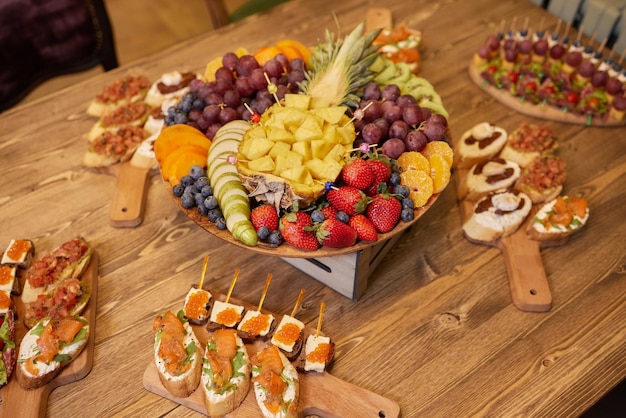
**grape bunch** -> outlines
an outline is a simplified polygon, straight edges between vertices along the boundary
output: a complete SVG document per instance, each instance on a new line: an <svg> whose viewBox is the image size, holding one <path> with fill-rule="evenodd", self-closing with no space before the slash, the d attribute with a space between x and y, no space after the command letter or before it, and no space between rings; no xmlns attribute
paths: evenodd
<svg viewBox="0 0 626 418"><path fill-rule="evenodd" d="M187 124L201 130L211 140L219 128L230 121L239 119L251 120L252 116L250 110L260 115L269 107L275 103L276 99L281 100L285 94L298 92L298 84L305 79L304 61L300 58L289 59L283 54L279 54L261 66L253 55L244 55L239 57L233 52L228 52L222 58L222 66L215 71L215 80L211 81L193 80L189 85L189 91L176 105L169 108L165 120L165 125Z"/></svg>
<svg viewBox="0 0 626 418"><path fill-rule="evenodd" d="M439 114L433 113L428 108L420 107L415 97L408 94L401 94L400 88L396 84L391 84L381 87L373 81L364 86L363 96L359 106L362 117L355 121L355 128L358 134L355 143L355 148L364 143L377 146L388 158L397 159L404 151L415 151L419 152L424 149L427 143L433 141L446 140L447 121L445 117Z"/></svg>

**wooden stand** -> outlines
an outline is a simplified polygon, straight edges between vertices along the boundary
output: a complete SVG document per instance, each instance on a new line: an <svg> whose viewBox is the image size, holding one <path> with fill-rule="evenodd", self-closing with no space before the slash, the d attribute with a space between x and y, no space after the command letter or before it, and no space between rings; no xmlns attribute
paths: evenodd
<svg viewBox="0 0 626 418"><path fill-rule="evenodd" d="M328 257L310 258L280 258L339 293L353 300L360 298L366 291L369 277L382 260L404 233L400 233L375 245L352 253Z"/></svg>

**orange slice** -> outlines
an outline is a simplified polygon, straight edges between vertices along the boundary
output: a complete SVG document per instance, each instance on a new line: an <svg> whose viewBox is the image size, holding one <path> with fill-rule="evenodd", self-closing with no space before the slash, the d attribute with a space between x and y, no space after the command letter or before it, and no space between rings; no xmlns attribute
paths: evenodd
<svg viewBox="0 0 626 418"><path fill-rule="evenodd" d="M428 160L433 155L442 155L451 167L452 166L453 156L453 151L451 147L446 142L442 141L433 141L429 142L421 152Z"/></svg>
<svg viewBox="0 0 626 418"><path fill-rule="evenodd" d="M401 178L401 183L410 189L409 197L413 200L415 208L423 207L428 201L432 195L434 189L433 180L428 173L420 170L408 170L400 174Z"/></svg>
<svg viewBox="0 0 626 418"><path fill-rule="evenodd" d="M450 166L444 155L437 154L433 154L429 160L431 169L430 174L433 180L433 193L439 193L445 189L448 184L450 180L451 175Z"/></svg>
<svg viewBox="0 0 626 418"><path fill-rule="evenodd" d="M305 64L308 64L309 59L311 55L311 50L307 46L300 42L296 40L290 39L285 39L287 40L282 40L276 43L276 45L279 49L288 48L295 49L300 57L304 60Z"/></svg>
<svg viewBox="0 0 626 418"><path fill-rule="evenodd" d="M278 54L282 52L278 47L274 46L265 46L257 50L253 55L261 66L262 66L266 63L272 59Z"/></svg>
<svg viewBox="0 0 626 418"><path fill-rule="evenodd" d="M400 155L397 160L397 164L401 167L403 172L410 170L420 170L429 173L430 171L430 164L427 158L423 155L417 152L413 151L408 151L410 152L405 152Z"/></svg>
<svg viewBox="0 0 626 418"><path fill-rule="evenodd" d="M201 131L191 126L183 124L174 124L176 125L167 126L163 128L158 137L154 143L154 150L157 161L161 162L165 160L167 156L177 149L183 146L192 144L208 150L211 144L211 140L206 137Z"/></svg>
<svg viewBox="0 0 626 418"><path fill-rule="evenodd" d="M182 162L181 156L185 158L193 159L195 164L197 164L198 156L203 156L204 160L199 164L202 166L206 166L207 162L206 162L208 151L203 148L193 144L189 144L180 147L169 154L166 159L161 162L161 173L164 180L171 180L177 169L176 167L180 166ZM190 168L193 163L188 166Z"/></svg>

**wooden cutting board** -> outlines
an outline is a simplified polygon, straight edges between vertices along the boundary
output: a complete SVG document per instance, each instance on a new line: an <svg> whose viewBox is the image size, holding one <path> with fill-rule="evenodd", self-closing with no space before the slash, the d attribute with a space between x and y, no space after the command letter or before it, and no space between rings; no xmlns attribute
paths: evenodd
<svg viewBox="0 0 626 418"><path fill-rule="evenodd" d="M299 373L300 387L299 416L318 415L329 418L334 417L381 417L392 418L399 417L400 411L399 405L395 402L382 396L337 378L325 371L321 374L315 373ZM171 395L160 382L155 362L150 362L143 375L143 386L149 391L200 413L207 414L204 402L204 396L200 387L187 398L178 398ZM260 415L256 402L252 384L248 394L240 406L226 417L232 418L245 418ZM193 326L196 337L205 346L209 334L204 326ZM260 350L260 344L246 344L247 350L250 355ZM231 298L229 302L242 305L247 309L256 309L256 307L241 301ZM304 338L317 331L306 327L304 331ZM226 296L211 292L216 299L224 301ZM272 314L276 317L276 321L280 321L280 315ZM267 311L261 310L265 313L272 313ZM151 350L152 346L145 348Z"/></svg>
<svg viewBox="0 0 626 418"><path fill-rule="evenodd" d="M45 418L48 396L54 388L76 382L87 376L91 370L93 362L95 339L96 307L98 271L98 254L93 250L90 263L83 276L82 280L90 286L91 294L89 302L82 315L89 321L90 330L87 344L79 356L62 370L51 382L44 386L33 390L25 390L18 383L14 372L6 386L0 389L2 400L0 404L0 418ZM19 343L27 331L23 324L19 319L24 317L24 308L19 297L14 297L18 318L16 322L16 341Z"/></svg>
<svg viewBox="0 0 626 418"><path fill-rule="evenodd" d="M472 80L487 93L506 106L518 112L534 117L546 120L582 125L603 127L626 126L626 119L619 121L614 120L606 121L596 118L587 118L586 116L564 111L554 106L549 105L535 104L531 102L520 100L520 98L511 94L507 89L500 89L486 82L480 75L480 71L472 61L469 65L469 74Z"/></svg>

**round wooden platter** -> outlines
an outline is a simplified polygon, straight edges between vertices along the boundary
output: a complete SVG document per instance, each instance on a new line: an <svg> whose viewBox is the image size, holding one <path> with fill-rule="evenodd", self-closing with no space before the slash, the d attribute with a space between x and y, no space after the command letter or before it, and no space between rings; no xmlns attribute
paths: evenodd
<svg viewBox="0 0 626 418"><path fill-rule="evenodd" d="M254 246L248 246L235 239L228 230L221 230L216 227L214 223L210 222L207 217L202 215L195 209L185 209L181 204L181 200L173 196L172 187L169 182L164 181L165 186L171 196L178 206L190 219L210 233L234 245L259 253L278 257L293 258L310 258L329 257L358 252L385 241L404 231L415 223L435 202L438 198L440 194L435 194L431 196L426 205L420 208L414 209L414 219L410 222L406 222L400 221L396 227L390 232L382 234L378 234L378 240L373 242L359 241L353 246L346 248L338 249L325 247L321 247L314 251L307 251L301 250L284 243L278 247L265 242L259 241L258 245Z"/></svg>
<svg viewBox="0 0 626 418"><path fill-rule="evenodd" d="M506 106L518 112L537 118L554 121L581 125L601 127L611 127L626 126L626 119L619 121L613 120L607 121L597 118L589 118L586 116L564 111L554 106L549 105L535 104L531 102L520 100L520 98L511 94L506 90L498 88L486 82L481 76L478 67L471 61L469 65L469 74L472 80L487 93Z"/></svg>

